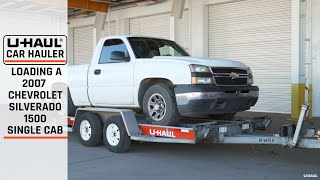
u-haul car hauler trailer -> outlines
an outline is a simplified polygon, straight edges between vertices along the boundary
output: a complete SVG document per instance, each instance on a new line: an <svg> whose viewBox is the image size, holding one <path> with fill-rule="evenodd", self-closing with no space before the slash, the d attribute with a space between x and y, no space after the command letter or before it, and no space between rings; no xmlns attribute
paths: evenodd
<svg viewBox="0 0 320 180"><path fill-rule="evenodd" d="M104 143L110 151L119 153L128 150L130 146L131 140L151 142L172 143L186 143L195 144L204 141L213 143L228 144L273 144L292 147L311 148L320 148L320 129L309 129L302 133L302 129L303 123L309 112L309 107L305 104L302 108L297 124L283 125L280 129L280 133L268 135L262 134L257 134L254 130L264 130L270 125L271 121L270 117L248 118L236 118L231 121L195 120L189 119L175 126L163 126L147 124L145 120L140 117L136 117L132 110L124 109L98 108L91 107L78 109L75 117L68 117L69 131L77 131L81 143L87 146L95 146L99 144L103 138Z"/></svg>

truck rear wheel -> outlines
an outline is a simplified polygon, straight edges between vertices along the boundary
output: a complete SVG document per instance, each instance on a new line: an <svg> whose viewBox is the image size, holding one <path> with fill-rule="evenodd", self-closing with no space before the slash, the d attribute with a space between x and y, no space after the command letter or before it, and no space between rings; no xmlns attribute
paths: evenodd
<svg viewBox="0 0 320 180"><path fill-rule="evenodd" d="M166 85L162 84L158 84L151 86L146 92L143 99L143 109L144 113L148 118L151 124L160 125L174 125L178 123L180 118L177 108L177 107L174 94L172 90Z"/></svg>
<svg viewBox="0 0 320 180"><path fill-rule="evenodd" d="M83 145L91 147L96 146L100 144L102 139L102 127L101 122L99 118L96 114L90 112L86 112L80 116L78 122L76 123L77 125L77 131L80 141Z"/></svg>
<svg viewBox="0 0 320 180"><path fill-rule="evenodd" d="M107 119L104 124L103 129L103 137L104 143L111 152L120 153L125 152L129 149L131 142L131 140L127 133L125 126L121 117L122 116L115 116Z"/></svg>

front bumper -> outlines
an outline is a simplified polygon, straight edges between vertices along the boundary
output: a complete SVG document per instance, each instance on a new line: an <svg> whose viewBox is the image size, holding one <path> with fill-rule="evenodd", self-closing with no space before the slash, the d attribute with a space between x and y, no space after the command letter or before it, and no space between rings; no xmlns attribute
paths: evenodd
<svg viewBox="0 0 320 180"><path fill-rule="evenodd" d="M256 86L232 87L221 87L214 85L176 85L174 89L179 113L184 116L197 115L221 114L238 112L250 109L250 107L255 105L258 99L259 93L259 88Z"/></svg>

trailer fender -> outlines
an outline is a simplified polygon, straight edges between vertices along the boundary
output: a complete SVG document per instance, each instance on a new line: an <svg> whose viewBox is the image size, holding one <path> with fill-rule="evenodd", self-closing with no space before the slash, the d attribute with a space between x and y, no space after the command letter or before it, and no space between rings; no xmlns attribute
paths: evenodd
<svg viewBox="0 0 320 180"><path fill-rule="evenodd" d="M102 125L109 117L116 116L121 116L121 119L118 120L122 120L124 124L128 135L131 136L137 135L141 135L141 131L140 130L136 119L133 111L132 110L124 109L104 108L97 108L91 107L87 107L85 108L78 108L76 113L74 126L76 127L76 125L78 122L78 120L82 113L89 112L95 113L99 116L101 121L102 121Z"/></svg>

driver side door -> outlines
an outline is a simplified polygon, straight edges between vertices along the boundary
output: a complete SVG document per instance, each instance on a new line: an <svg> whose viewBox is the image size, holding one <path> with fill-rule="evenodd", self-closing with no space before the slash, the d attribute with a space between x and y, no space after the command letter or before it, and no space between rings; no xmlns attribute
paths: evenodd
<svg viewBox="0 0 320 180"><path fill-rule="evenodd" d="M127 48L125 43L120 39L109 39L104 42L100 55L99 60L96 64L92 64L89 69L88 84L88 92L91 103L95 106L127 106L133 105L133 98L132 94L133 88L133 77L134 63L130 60L130 56Z"/></svg>

